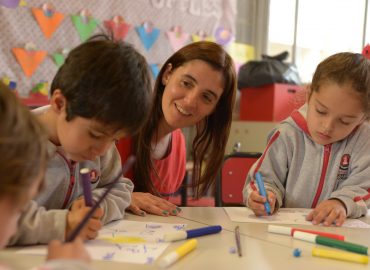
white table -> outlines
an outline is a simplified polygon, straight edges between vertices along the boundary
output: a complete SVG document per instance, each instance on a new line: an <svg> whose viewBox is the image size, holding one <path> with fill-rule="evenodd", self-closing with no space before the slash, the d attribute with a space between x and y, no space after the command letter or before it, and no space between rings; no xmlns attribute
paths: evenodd
<svg viewBox="0 0 370 270"><path fill-rule="evenodd" d="M198 247L192 252L174 264L168 269L210 269L280 269L284 270L291 269L307 270L318 269L352 270L361 269L370 269L370 265L365 265L312 257L311 252L313 244L293 239L288 236L267 233L267 224L253 223L243 223L231 222L223 208L211 207L184 207L180 215L176 217L162 217L149 215L142 217L127 214L127 220L177 223L186 223L190 229L210 225L222 225L223 231L219 234L206 236L198 238ZM43 262L44 258L40 256L21 255L15 253L16 247L0 251L0 261L11 266L15 269L28 269ZM320 230L344 234L349 241L364 245L370 246L370 229L338 228L330 228L320 227ZM155 265L148 265L95 261L91 264L95 270L120 269L160 269ZM241 239L244 256L240 257L235 253L230 253L230 248L235 247L234 227L240 225ZM184 242L180 241L171 244L162 256L168 253ZM302 249L302 256L298 258L293 256L294 247ZM309 226L294 226L305 228L317 229L317 227ZM370 223L370 218L361 218L365 222Z"/></svg>

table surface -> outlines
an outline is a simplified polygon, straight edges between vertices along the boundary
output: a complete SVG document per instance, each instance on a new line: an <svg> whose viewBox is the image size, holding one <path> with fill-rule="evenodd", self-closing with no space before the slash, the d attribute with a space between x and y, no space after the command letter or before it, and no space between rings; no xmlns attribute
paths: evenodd
<svg viewBox="0 0 370 270"><path fill-rule="evenodd" d="M368 265L312 257L311 251L315 244L293 239L289 236L267 233L267 224L259 223L248 223L232 222L222 207L183 207L180 216L163 217L150 215L142 217L126 213L126 220L172 223L186 223L188 229L212 225L220 225L224 228L220 234L198 237L198 247L193 251L167 269L171 269L236 269L297 269L301 270L310 269L334 269L338 270L345 269L370 269ZM41 256L22 255L15 253L18 248L8 248L0 252L0 262L10 266L14 269L29 269L34 266L42 264L45 258ZM326 227L295 225L295 227L325 231L345 235L347 241L370 246L370 229L352 228ZM125 269L161 269L155 264L149 265L109 262L103 261L93 261L92 268L97 270L102 269L120 270ZM236 253L231 253L230 249L236 247L234 229L239 224L243 256L239 257ZM159 259L183 243L183 240L171 244ZM293 256L293 251L296 247L302 249L302 255L298 258ZM364 217L360 220L370 224L370 217Z"/></svg>

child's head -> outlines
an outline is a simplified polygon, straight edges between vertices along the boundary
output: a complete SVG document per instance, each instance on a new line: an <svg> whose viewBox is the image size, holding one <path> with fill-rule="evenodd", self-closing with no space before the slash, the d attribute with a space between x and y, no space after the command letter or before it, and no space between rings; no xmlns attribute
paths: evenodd
<svg viewBox="0 0 370 270"><path fill-rule="evenodd" d="M58 138L59 142L65 149L67 153L72 152L70 157L78 161L84 159L93 159L98 155L102 155L114 140L137 132L148 115L151 91L151 79L147 63L144 57L131 46L121 41L114 41L104 35L99 35L80 45L72 50L57 73L51 85L51 104L63 114L65 125L57 125ZM91 145L82 146L83 141L87 141L91 138ZM85 148L96 148L94 149L82 149ZM80 134L72 134L75 132Z"/></svg>
<svg viewBox="0 0 370 270"><path fill-rule="evenodd" d="M308 100L308 104L307 123L311 136L316 143L323 145L329 144L343 139L349 135L353 130L357 126L369 117L370 113L370 61L360 54L350 53L339 53L329 57L319 64L314 74L310 88Z"/></svg>
<svg viewBox="0 0 370 270"><path fill-rule="evenodd" d="M32 115L26 107L20 104L16 97L4 84L0 83L0 173L1 177L0 186L0 247L4 246L15 231L17 227L17 221L21 211L25 207L29 200L35 196L42 185L47 157L46 145L47 141L47 136L37 119Z"/></svg>

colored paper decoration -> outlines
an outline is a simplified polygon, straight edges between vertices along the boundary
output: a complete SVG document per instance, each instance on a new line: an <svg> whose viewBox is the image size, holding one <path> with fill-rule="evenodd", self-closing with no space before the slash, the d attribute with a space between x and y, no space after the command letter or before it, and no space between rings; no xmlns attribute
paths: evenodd
<svg viewBox="0 0 370 270"><path fill-rule="evenodd" d="M22 48L13 48L12 51L20 65L23 71L27 77L31 77L38 67L43 61L48 53L46 51L42 51L32 50L29 47L31 46L26 46L26 49Z"/></svg>
<svg viewBox="0 0 370 270"><path fill-rule="evenodd" d="M37 83L31 90L30 92L34 94L39 93L42 95L47 96L48 96L48 90L49 86L48 82L44 81L40 81L42 82Z"/></svg>
<svg viewBox="0 0 370 270"><path fill-rule="evenodd" d="M209 41L213 42L216 40L212 37L207 35L207 33L201 30L199 31L195 34L192 35L192 40L193 42L204 41Z"/></svg>
<svg viewBox="0 0 370 270"><path fill-rule="evenodd" d="M159 69L158 65L156 64L150 64L150 68L153 75L154 79L156 79L158 75L160 70Z"/></svg>
<svg viewBox="0 0 370 270"><path fill-rule="evenodd" d="M48 39L50 38L59 26L63 20L65 16L61 13L56 12L54 8L51 4L43 4L42 9L36 8L32 8L32 11L35 18L40 28L44 34L44 36Z"/></svg>
<svg viewBox="0 0 370 270"><path fill-rule="evenodd" d="M362 55L363 55L368 59L370 59L370 44L368 44L363 48Z"/></svg>
<svg viewBox="0 0 370 270"><path fill-rule="evenodd" d="M69 51L68 49L63 49L61 53L56 53L52 54L53 59L55 63L58 68L62 66L64 63L66 57Z"/></svg>
<svg viewBox="0 0 370 270"><path fill-rule="evenodd" d="M232 35L231 31L221 26L220 26L216 29L215 36L216 42L221 45L225 45L229 43L233 39L233 35Z"/></svg>
<svg viewBox="0 0 370 270"><path fill-rule="evenodd" d="M148 50L151 48L158 38L160 33L160 30L156 28L153 27L152 23L148 22L146 22L141 25L142 26L138 26L135 28L143 45L146 50Z"/></svg>
<svg viewBox="0 0 370 270"><path fill-rule="evenodd" d="M4 6L8 8L14 8L18 7L20 0L0 0L0 5Z"/></svg>
<svg viewBox="0 0 370 270"><path fill-rule="evenodd" d="M170 42L170 44L174 51L176 51L183 47L188 39L189 39L190 34L186 33L183 32L181 27L179 26L175 26L172 31L167 31L167 36Z"/></svg>
<svg viewBox="0 0 370 270"><path fill-rule="evenodd" d="M8 89L14 90L16 89L17 83L16 82L9 79L9 77L5 76L2 78L2 82L10 88Z"/></svg>
<svg viewBox="0 0 370 270"><path fill-rule="evenodd" d="M95 30L98 25L99 25L99 21L93 18L92 17L89 11L85 9L80 12L80 15L72 15L71 18L74 25L79 35L81 41L83 42L87 40L92 34Z"/></svg>
<svg viewBox="0 0 370 270"><path fill-rule="evenodd" d="M112 33L115 40L124 40L131 27L131 25L130 24L126 24L121 16L118 15L114 17L113 18L112 20L104 21L104 26Z"/></svg>

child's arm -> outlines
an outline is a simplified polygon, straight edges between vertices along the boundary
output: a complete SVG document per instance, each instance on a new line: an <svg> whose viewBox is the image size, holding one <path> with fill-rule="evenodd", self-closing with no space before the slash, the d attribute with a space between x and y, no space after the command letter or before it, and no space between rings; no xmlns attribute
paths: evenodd
<svg viewBox="0 0 370 270"><path fill-rule="evenodd" d="M101 220L105 224L111 221L116 220L122 219L126 209L130 204L131 200L131 196L133 189L133 183L129 179L122 177L115 185L107 196L102 202L100 206L103 210L104 214ZM101 159L101 178L97 188L92 191L94 201L98 201L98 200L105 190L105 186L111 183L114 179L121 171L121 162L119 154L114 144Z"/></svg>
<svg viewBox="0 0 370 270"><path fill-rule="evenodd" d="M48 247L48 252L47 261L43 266L33 268L32 270L43 270L41 269L58 270L66 269L73 270L90 270L89 264L91 260L90 256L85 248L81 239L76 239L74 242L63 244L61 242L54 240L50 243Z"/></svg>
<svg viewBox="0 0 370 270"><path fill-rule="evenodd" d="M276 212L282 205L285 190L284 185L288 171L289 151L286 145L287 136L275 130L271 134L268 145L263 154L251 168L247 176L243 191L243 199L246 206L251 208L249 203L255 201L262 201L262 196L258 197L259 194L257 185L254 179L254 175L257 170L262 174L264 181L265 188L268 194L274 194L269 196L269 200L273 200L274 204L274 211ZM249 197L253 192L251 200ZM274 198L270 197L274 195Z"/></svg>
<svg viewBox="0 0 370 270"><path fill-rule="evenodd" d="M348 153L349 159L348 175L346 178L334 179L336 181L333 192L328 197L329 200L322 201L310 214L308 218L316 223L324 222L324 225L331 225L334 221L336 225L341 226L347 217L352 218L357 218L365 215L370 207L370 154L369 128L365 124L358 129L359 133L347 142L349 148L353 145L352 152Z"/></svg>
<svg viewBox="0 0 370 270"><path fill-rule="evenodd" d="M68 209L57 209L47 210L43 207L41 207L34 201L30 201L26 208L22 214L18 222L19 225L16 234L10 239L9 245L45 244L49 243L53 239L61 241L65 241L65 232L67 217Z"/></svg>

